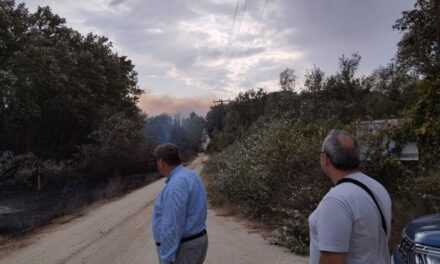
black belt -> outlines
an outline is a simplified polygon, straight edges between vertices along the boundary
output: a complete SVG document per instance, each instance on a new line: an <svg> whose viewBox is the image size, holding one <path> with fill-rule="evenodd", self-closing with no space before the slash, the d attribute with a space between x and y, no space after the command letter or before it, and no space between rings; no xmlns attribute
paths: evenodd
<svg viewBox="0 0 440 264"><path fill-rule="evenodd" d="M202 237L207 234L207 232L205 228L204 230L199 233L196 234L188 237L186 237L182 239L181 238L181 243L184 243L189 241L194 240L198 238ZM156 242L156 246L160 247L160 243L158 242Z"/></svg>

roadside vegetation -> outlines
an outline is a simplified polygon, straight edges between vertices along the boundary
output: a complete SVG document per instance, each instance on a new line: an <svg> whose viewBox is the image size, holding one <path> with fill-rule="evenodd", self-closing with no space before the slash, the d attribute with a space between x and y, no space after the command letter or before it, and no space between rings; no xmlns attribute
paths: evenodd
<svg viewBox="0 0 440 264"><path fill-rule="evenodd" d="M29 12L24 4L17 4L12 0L0 0L0 234L20 234L48 222L55 217L71 213L94 201L119 195L157 179L152 151L158 143L174 142L183 150L186 161L190 159L200 150L205 120L193 113L189 117L169 116L149 117L136 106L142 92L137 85L137 74L131 60L114 52L111 43L106 37L90 34L84 35L66 25L66 21L52 12L49 7L40 7L33 13Z"/></svg>
<svg viewBox="0 0 440 264"><path fill-rule="evenodd" d="M308 232L308 216L331 186L329 181L320 170L319 161L320 145L331 128L343 128L358 136L363 145L368 146L362 166L363 171L382 182L391 193L394 205L392 245L396 243L403 227L412 218L425 214L439 212L440 172L440 33L437 1L418 0L413 10L403 13L401 18L396 21L394 28L402 33L402 39L399 43L397 56L389 65L381 67L369 75L361 76L357 73L362 57L358 54L340 57L338 72L328 75L316 66L306 73L304 87L298 87L294 70L288 69L280 74L281 91L268 93L260 89L244 92L230 102L213 106L207 116L207 130L211 138L209 149L211 157L204 171L207 180L211 202L215 205L231 204L237 206L243 215L266 224L273 229L272 241L300 254L307 254L309 241ZM399 119L398 125L386 126L374 133L359 133L362 121L380 120ZM399 159L399 153L408 142L416 142L419 150L419 161L403 161ZM397 143L391 152L390 141Z"/></svg>

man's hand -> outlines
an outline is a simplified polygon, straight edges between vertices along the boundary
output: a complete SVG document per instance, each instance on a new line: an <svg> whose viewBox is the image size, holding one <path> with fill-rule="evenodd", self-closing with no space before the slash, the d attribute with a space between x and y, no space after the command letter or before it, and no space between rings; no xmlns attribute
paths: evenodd
<svg viewBox="0 0 440 264"><path fill-rule="evenodd" d="M321 251L320 258L320 264L345 264L345 260L346 254L344 253L337 253L327 252Z"/></svg>

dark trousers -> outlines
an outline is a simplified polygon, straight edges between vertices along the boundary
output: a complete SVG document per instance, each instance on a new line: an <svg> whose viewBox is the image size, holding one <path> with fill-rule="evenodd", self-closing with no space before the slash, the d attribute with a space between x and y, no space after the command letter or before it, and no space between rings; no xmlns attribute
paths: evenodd
<svg viewBox="0 0 440 264"><path fill-rule="evenodd" d="M172 264L203 264L206 258L208 246L208 234L193 240L182 243L179 248L177 253L175 262ZM162 264L163 262L159 259L159 263ZM159 246L157 249L159 250Z"/></svg>

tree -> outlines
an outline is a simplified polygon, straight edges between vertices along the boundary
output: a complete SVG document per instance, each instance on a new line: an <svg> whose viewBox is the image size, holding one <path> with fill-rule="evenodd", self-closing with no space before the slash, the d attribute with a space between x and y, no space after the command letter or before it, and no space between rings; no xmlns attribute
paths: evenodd
<svg viewBox="0 0 440 264"><path fill-rule="evenodd" d="M196 113L192 112L189 117L184 119L182 123L182 125L186 135L186 141L190 149L194 150L195 151L199 151L199 150L201 146L204 134L206 120L202 117L197 115Z"/></svg>
<svg viewBox="0 0 440 264"><path fill-rule="evenodd" d="M104 179L114 176L128 176L134 173L145 172L146 167L151 155L151 148L145 140L143 132L143 128L144 116L141 114L134 118L123 113L119 112L111 116L102 123L100 127L93 131L90 135L91 142L88 144L84 144L79 147L78 157L81 162L80 168L89 173L88 177L98 177Z"/></svg>
<svg viewBox="0 0 440 264"><path fill-rule="evenodd" d="M321 91L322 91L324 83L325 78L325 74L321 69L316 66L314 66L314 68L306 73L305 76L305 80L304 85L310 93L317 93Z"/></svg>
<svg viewBox="0 0 440 264"><path fill-rule="evenodd" d="M9 1L2 0L4 1L0 1L0 65L0 69L4 70L5 63L9 57L23 45L25 40L23 37L28 27L29 19L28 11L23 3L16 6L14 1L8 0Z"/></svg>
<svg viewBox="0 0 440 264"><path fill-rule="evenodd" d="M440 133L440 123L439 119L440 111L439 107L440 103L440 0L417 0L413 10L404 12L401 18L396 21L394 28L400 31L404 34L399 44L398 59L399 63L418 74L422 80L417 83L417 95L416 102L409 113L411 120L412 129L416 129L417 133L418 141L421 147L422 155L427 164L437 163L440 156L440 152L437 147L439 143Z"/></svg>
<svg viewBox="0 0 440 264"><path fill-rule="evenodd" d="M182 118L179 114L172 117L170 115L164 114L157 116L151 117L145 120L144 129L145 139L154 146L159 144L168 143L172 143L177 145L185 159L188 159L194 155L199 151L201 146L205 128L205 119L192 112L189 117Z"/></svg>
<svg viewBox="0 0 440 264"><path fill-rule="evenodd" d="M415 90L417 77L408 73L406 69L394 63L391 63L386 66L378 68L369 76L363 80L363 86L370 91L366 98L367 107L366 109L369 117L374 119L395 118L399 118L403 116L405 110L412 106L416 97Z"/></svg>
<svg viewBox="0 0 440 264"><path fill-rule="evenodd" d="M361 61L361 57L358 53L354 53L351 57L346 57L344 54L339 60L339 66L340 70L338 74L335 76L338 84L338 88L342 91L341 96L346 96L347 99L356 99L356 92L360 90L360 79L354 77L359 67Z"/></svg>
<svg viewBox="0 0 440 264"><path fill-rule="evenodd" d="M294 91L296 82L296 77L295 73L293 69L288 68L281 72L280 75L280 85L283 91Z"/></svg>
<svg viewBox="0 0 440 264"><path fill-rule="evenodd" d="M418 73L428 78L431 78L438 75L440 71L440 0L417 0L413 10L405 11L400 19L397 20L394 26L395 29L403 33L403 37L399 43L398 57L399 63L414 70Z"/></svg>
<svg viewBox="0 0 440 264"><path fill-rule="evenodd" d="M252 124L265 114L267 94L263 89L253 90L255 89L251 89L246 92L239 94L236 98L226 105L221 104L210 108L212 109L207 114L207 130L208 134L211 138L218 139L218 141L214 140L211 144L211 149L220 149L232 143L237 138L245 134Z"/></svg>
<svg viewBox="0 0 440 264"><path fill-rule="evenodd" d="M145 122L145 127L144 129L147 140L153 144L158 145L156 144L169 143L172 139L171 134L172 128L174 124L174 121L172 117L166 114L162 114L160 115L148 118Z"/></svg>
<svg viewBox="0 0 440 264"><path fill-rule="evenodd" d="M224 120L226 113L226 109L225 111L226 106L222 103L217 105L211 106L210 111L207 113L206 118L206 128L207 132L210 137L213 137L215 133L223 130L224 124Z"/></svg>
<svg viewBox="0 0 440 264"><path fill-rule="evenodd" d="M317 108L315 110L320 117L326 119L337 120L344 123L347 123L363 116L366 111L365 106L362 101L368 90L365 90L362 84L362 79L355 76L361 60L361 56L355 52L351 57L347 57L344 55L339 58L339 71L335 74L330 76L325 80L319 100L322 104Z"/></svg>
<svg viewBox="0 0 440 264"><path fill-rule="evenodd" d="M23 4L16 6L14 1L0 1L0 37L0 84L2 88L0 94L0 150L11 150L16 153L33 152L40 156L57 159L71 156L79 145L90 142L89 135L101 126L104 121L117 113L122 113L129 118L138 118L139 113L136 104L141 91L137 86L137 74L130 60L113 52L112 45L107 38L91 34L84 36L65 25L65 20L52 12L49 7L39 7L35 13L29 13Z"/></svg>

